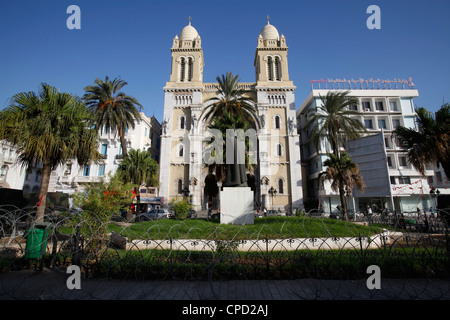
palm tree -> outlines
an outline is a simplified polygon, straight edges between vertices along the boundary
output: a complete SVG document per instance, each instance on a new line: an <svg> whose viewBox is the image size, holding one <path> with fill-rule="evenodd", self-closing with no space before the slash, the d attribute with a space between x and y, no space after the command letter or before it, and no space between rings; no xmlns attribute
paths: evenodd
<svg viewBox="0 0 450 320"><path fill-rule="evenodd" d="M0 138L8 141L17 148L19 159L23 167L42 165L42 180L39 195L40 200L36 215L37 222L42 222L45 214L46 201L51 171L68 160L76 159L80 165L87 165L91 160L96 161L100 160L101 156L97 150L98 146L98 131L90 128L89 123L93 116L77 96L60 92L55 88L47 84L41 84L39 93L29 92L18 93L12 97L10 106L0 112Z"/></svg>
<svg viewBox="0 0 450 320"><path fill-rule="evenodd" d="M331 187L333 191L338 191L340 196L341 203L346 221L348 221L348 211L346 199L346 192L350 191L355 187L362 191L365 189L365 185L357 164L352 161L350 156L345 152L341 152L339 157L332 153L327 155L330 157L323 163L327 167L326 171L321 173L320 176L321 181L326 180L332 180Z"/></svg>
<svg viewBox="0 0 450 320"><path fill-rule="evenodd" d="M417 130L400 126L395 129L393 136L397 138L403 148L407 153L408 160L416 170L425 176L425 169L427 165L432 164L436 165L437 167L442 166L447 177L450 177L450 104L446 103L434 114L422 107L416 109L416 118Z"/></svg>
<svg viewBox="0 0 450 320"><path fill-rule="evenodd" d="M244 97L247 91L239 87L239 75L234 76L231 72L227 72L226 75L222 75L222 77L216 77L219 85L218 88L219 93L217 97L210 98L205 102L213 102L202 111L204 116L208 121L213 116L219 119L226 113L232 116L241 115L247 122L258 121L257 112L255 108L252 104L255 101L249 97Z"/></svg>
<svg viewBox="0 0 450 320"><path fill-rule="evenodd" d="M241 88L239 84L239 75L234 76L231 72L227 72L226 74L216 78L219 84L218 89L219 93L217 97L213 97L205 101L208 102L213 102L204 108L202 114L205 119L210 121L210 127L220 129L225 136L226 129L237 128L242 128L247 129L254 126L255 122L259 123L259 119L257 116L257 109L252 105L256 102L253 99L244 95L249 92Z"/></svg>
<svg viewBox="0 0 450 320"><path fill-rule="evenodd" d="M205 102L213 102L203 109L202 115L210 124L209 128L219 129L224 137L226 133L226 129L242 129L246 130L254 125L259 123L259 119L257 115L257 111L253 104L255 101L251 98L244 95L248 92L239 86L239 75L234 76L231 72L227 72L226 74L216 78L218 82L218 96L209 99ZM215 164L216 168L216 177L219 181L223 181L226 175L225 172L228 165L222 164ZM223 150L226 149L225 144Z"/></svg>
<svg viewBox="0 0 450 320"><path fill-rule="evenodd" d="M308 119L305 126L306 131L310 129L310 142L312 142L318 151L320 143L324 140L328 142L331 148L333 154L338 155L341 147L345 147L346 140L352 140L360 137L366 130L365 126L355 117L361 115L356 111L350 110L349 107L358 103L357 98L348 96L349 91L341 92L335 92L329 91L325 97L319 95L324 104L318 107L317 112Z"/></svg>
<svg viewBox="0 0 450 320"><path fill-rule="evenodd" d="M135 128L135 121L140 121L141 118L137 107L143 108L136 98L127 95L120 91L127 83L123 80L115 78L112 82L107 75L104 81L98 78L94 81L95 85L86 86L84 89L86 92L83 98L89 110L93 112L95 116L95 125L102 132L104 128L106 131L113 130L118 134L121 143L123 156L127 154L127 147L125 137L126 130L130 127Z"/></svg>
<svg viewBox="0 0 450 320"><path fill-rule="evenodd" d="M149 151L145 151L130 149L129 153L125 155L118 169L118 174L125 182L129 182L135 185L134 189L137 197L137 207L136 214L140 214L140 200L139 187L144 184L147 186L152 186L157 187L159 184L159 168L157 162L151 158L151 154Z"/></svg>

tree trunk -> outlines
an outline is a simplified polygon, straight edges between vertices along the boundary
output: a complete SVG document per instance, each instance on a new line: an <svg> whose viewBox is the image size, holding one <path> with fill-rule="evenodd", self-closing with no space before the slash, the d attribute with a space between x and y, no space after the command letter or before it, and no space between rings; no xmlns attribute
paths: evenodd
<svg viewBox="0 0 450 320"><path fill-rule="evenodd" d="M121 144L122 148L122 156L125 157L123 156L127 155L127 148L126 139L125 139L123 130L121 130L121 132L119 134Z"/></svg>
<svg viewBox="0 0 450 320"><path fill-rule="evenodd" d="M140 193L139 187L137 188L135 188L137 202L136 209L136 218L140 213L140 195L139 191Z"/></svg>
<svg viewBox="0 0 450 320"><path fill-rule="evenodd" d="M41 186L39 194L39 200L36 215L36 222L44 222L44 218L46 205L46 201L48 190L51 172L51 167L48 163L43 165L42 177Z"/></svg>
<svg viewBox="0 0 450 320"><path fill-rule="evenodd" d="M345 189L341 187L339 188L339 192L341 203L341 204L345 219L347 222L349 221L348 216L348 211L346 197L345 193Z"/></svg>

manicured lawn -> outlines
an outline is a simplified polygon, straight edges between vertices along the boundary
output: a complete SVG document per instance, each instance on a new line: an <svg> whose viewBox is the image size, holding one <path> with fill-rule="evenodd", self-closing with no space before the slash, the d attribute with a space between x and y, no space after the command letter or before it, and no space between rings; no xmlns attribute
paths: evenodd
<svg viewBox="0 0 450 320"><path fill-rule="evenodd" d="M208 239L215 240L220 239L239 240L243 239L286 238L342 237L365 236L373 235L382 231L381 227L369 227L332 219L322 219L302 217L269 217L265 218L255 218L255 223L252 225L230 225L220 224L217 220L193 219L182 220L164 219L155 221L139 222L133 223L127 226L122 226L114 224L109 224L108 229L119 233L131 240L140 239Z"/></svg>

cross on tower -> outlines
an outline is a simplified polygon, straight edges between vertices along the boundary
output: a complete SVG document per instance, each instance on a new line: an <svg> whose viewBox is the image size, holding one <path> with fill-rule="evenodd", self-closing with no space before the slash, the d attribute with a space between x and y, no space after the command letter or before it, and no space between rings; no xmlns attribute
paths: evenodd
<svg viewBox="0 0 450 320"><path fill-rule="evenodd" d="M191 25L191 21L192 19L190 15L188 18L189 25Z"/></svg>
<svg viewBox="0 0 450 320"><path fill-rule="evenodd" d="M268 25L269 23L270 18L269 15L266 16L267 22Z"/></svg>

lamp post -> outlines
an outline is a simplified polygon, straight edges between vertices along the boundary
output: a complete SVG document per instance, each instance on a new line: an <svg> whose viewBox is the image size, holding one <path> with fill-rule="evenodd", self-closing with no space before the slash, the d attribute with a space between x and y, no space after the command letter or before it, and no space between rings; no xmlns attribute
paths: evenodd
<svg viewBox="0 0 450 320"><path fill-rule="evenodd" d="M272 198L272 211L273 209L273 197L276 195L277 191L275 188L274 189L272 185L268 192L270 194Z"/></svg>
<svg viewBox="0 0 450 320"><path fill-rule="evenodd" d="M190 193L189 189L187 186L183 188L182 193L182 194L184 198L188 198Z"/></svg>

